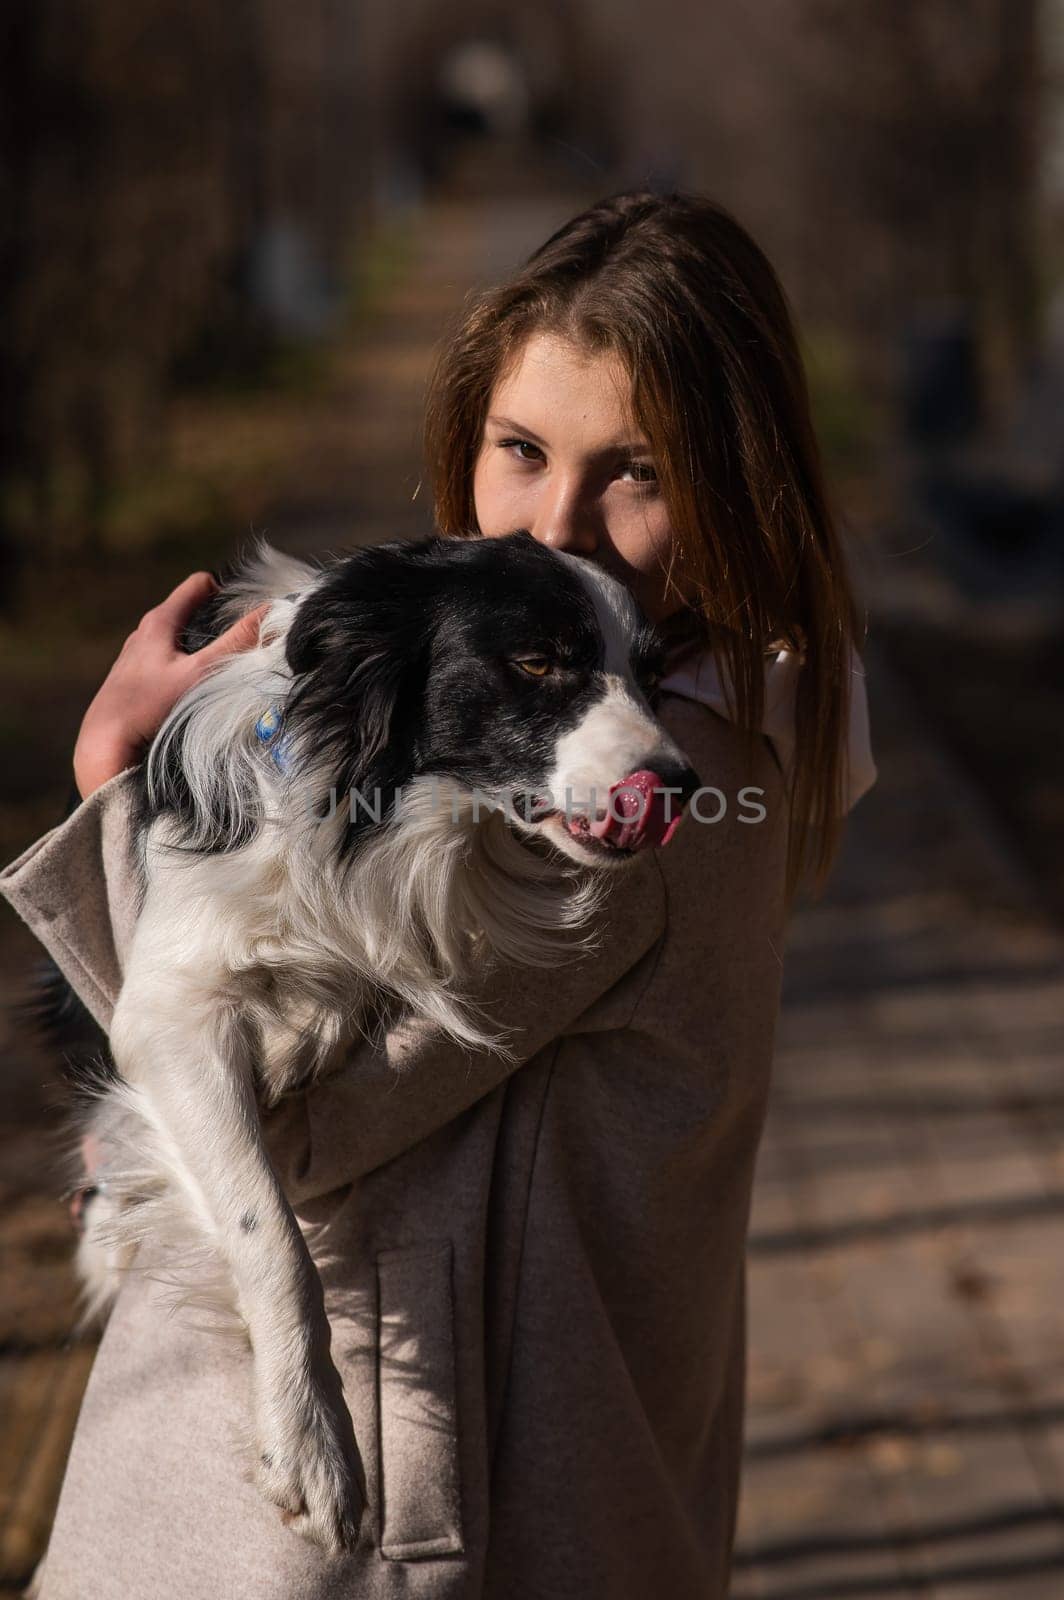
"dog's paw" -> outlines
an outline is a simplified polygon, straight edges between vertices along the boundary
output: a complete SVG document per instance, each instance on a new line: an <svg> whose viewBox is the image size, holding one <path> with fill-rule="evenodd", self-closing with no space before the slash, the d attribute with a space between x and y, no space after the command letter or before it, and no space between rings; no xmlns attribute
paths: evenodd
<svg viewBox="0 0 1064 1600"><path fill-rule="evenodd" d="M308 1382L300 1395L287 1394L261 1410L269 1420L260 1425L256 1478L262 1495L281 1509L285 1524L332 1555L340 1555L356 1546L364 1508L361 1464L350 1416L343 1399L338 1377L331 1382Z"/></svg>

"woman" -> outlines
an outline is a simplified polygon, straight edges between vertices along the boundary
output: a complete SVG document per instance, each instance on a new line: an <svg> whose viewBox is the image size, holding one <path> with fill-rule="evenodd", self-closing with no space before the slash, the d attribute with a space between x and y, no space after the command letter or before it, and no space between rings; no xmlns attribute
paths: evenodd
<svg viewBox="0 0 1064 1600"><path fill-rule="evenodd" d="M343 1074L276 1112L266 1130L270 1152L302 1220L316 1226L335 1347L363 1456L370 1505L358 1551L337 1563L292 1536L237 1470L232 1446L245 1410L246 1353L163 1311L143 1275L133 1276L110 1320L82 1410L43 1581L43 1597L370 1596L709 1600L726 1595L737 1492L743 1389L743 1245L773 1042L786 911L799 880L827 873L845 811L874 778L854 663L854 611L841 550L825 503L801 366L785 302L766 259L733 220L699 197L628 195L596 205L551 238L512 281L473 302L438 360L428 402L427 451L439 524L447 535L494 537L525 526L540 540L600 562L626 583L674 645L659 715L725 805L613 879L594 960L547 972L506 972L478 997L520 1040L520 1067L456 1048L427 1026L398 1026L380 1049L361 1047ZM140 624L85 718L74 763L85 804L6 871L0 883L105 1025L117 992L136 896L125 831L129 764L204 663L176 651L179 627L212 584L200 573ZM254 617L212 646L213 656L254 643ZM745 785L761 790L761 821L737 804Z"/></svg>

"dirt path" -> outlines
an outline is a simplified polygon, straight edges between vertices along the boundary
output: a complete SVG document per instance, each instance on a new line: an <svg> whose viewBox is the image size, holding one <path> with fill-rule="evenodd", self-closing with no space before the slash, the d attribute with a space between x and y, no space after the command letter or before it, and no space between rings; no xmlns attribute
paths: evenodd
<svg viewBox="0 0 1064 1600"><path fill-rule="evenodd" d="M867 660L879 783L854 812L844 859L826 903L799 916L792 928L770 1121L758 1171L750 1252L751 1348L747 1457L735 1600L827 1600L836 1596L920 1594L948 1600L1059 1595L1064 1578L1064 1329L1059 1310L1064 1292L1064 1104L1060 1075L1064 945L982 799L942 751L876 651Z"/></svg>

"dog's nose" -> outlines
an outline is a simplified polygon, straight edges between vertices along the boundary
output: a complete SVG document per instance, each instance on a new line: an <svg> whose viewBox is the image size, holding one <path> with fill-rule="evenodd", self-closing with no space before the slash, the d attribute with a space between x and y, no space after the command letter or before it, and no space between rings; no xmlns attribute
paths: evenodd
<svg viewBox="0 0 1064 1600"><path fill-rule="evenodd" d="M698 775L689 767L662 766L661 770L641 769L629 775L610 789L605 815L591 822L590 832L593 837L621 849L632 850L661 847L669 842L680 822L686 804L700 786Z"/></svg>
<svg viewBox="0 0 1064 1600"><path fill-rule="evenodd" d="M667 765L659 767L662 784L669 789L679 791L674 797L675 809L678 814L684 810L692 797L702 786L701 780L697 772L688 765Z"/></svg>

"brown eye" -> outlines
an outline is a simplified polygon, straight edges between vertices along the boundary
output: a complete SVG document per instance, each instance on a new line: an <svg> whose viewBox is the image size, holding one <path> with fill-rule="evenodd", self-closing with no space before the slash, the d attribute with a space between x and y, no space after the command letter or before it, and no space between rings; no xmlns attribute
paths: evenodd
<svg viewBox="0 0 1064 1600"><path fill-rule="evenodd" d="M544 657L530 657L516 660L514 664L527 674L536 677L542 677L548 675L551 669L551 663Z"/></svg>

